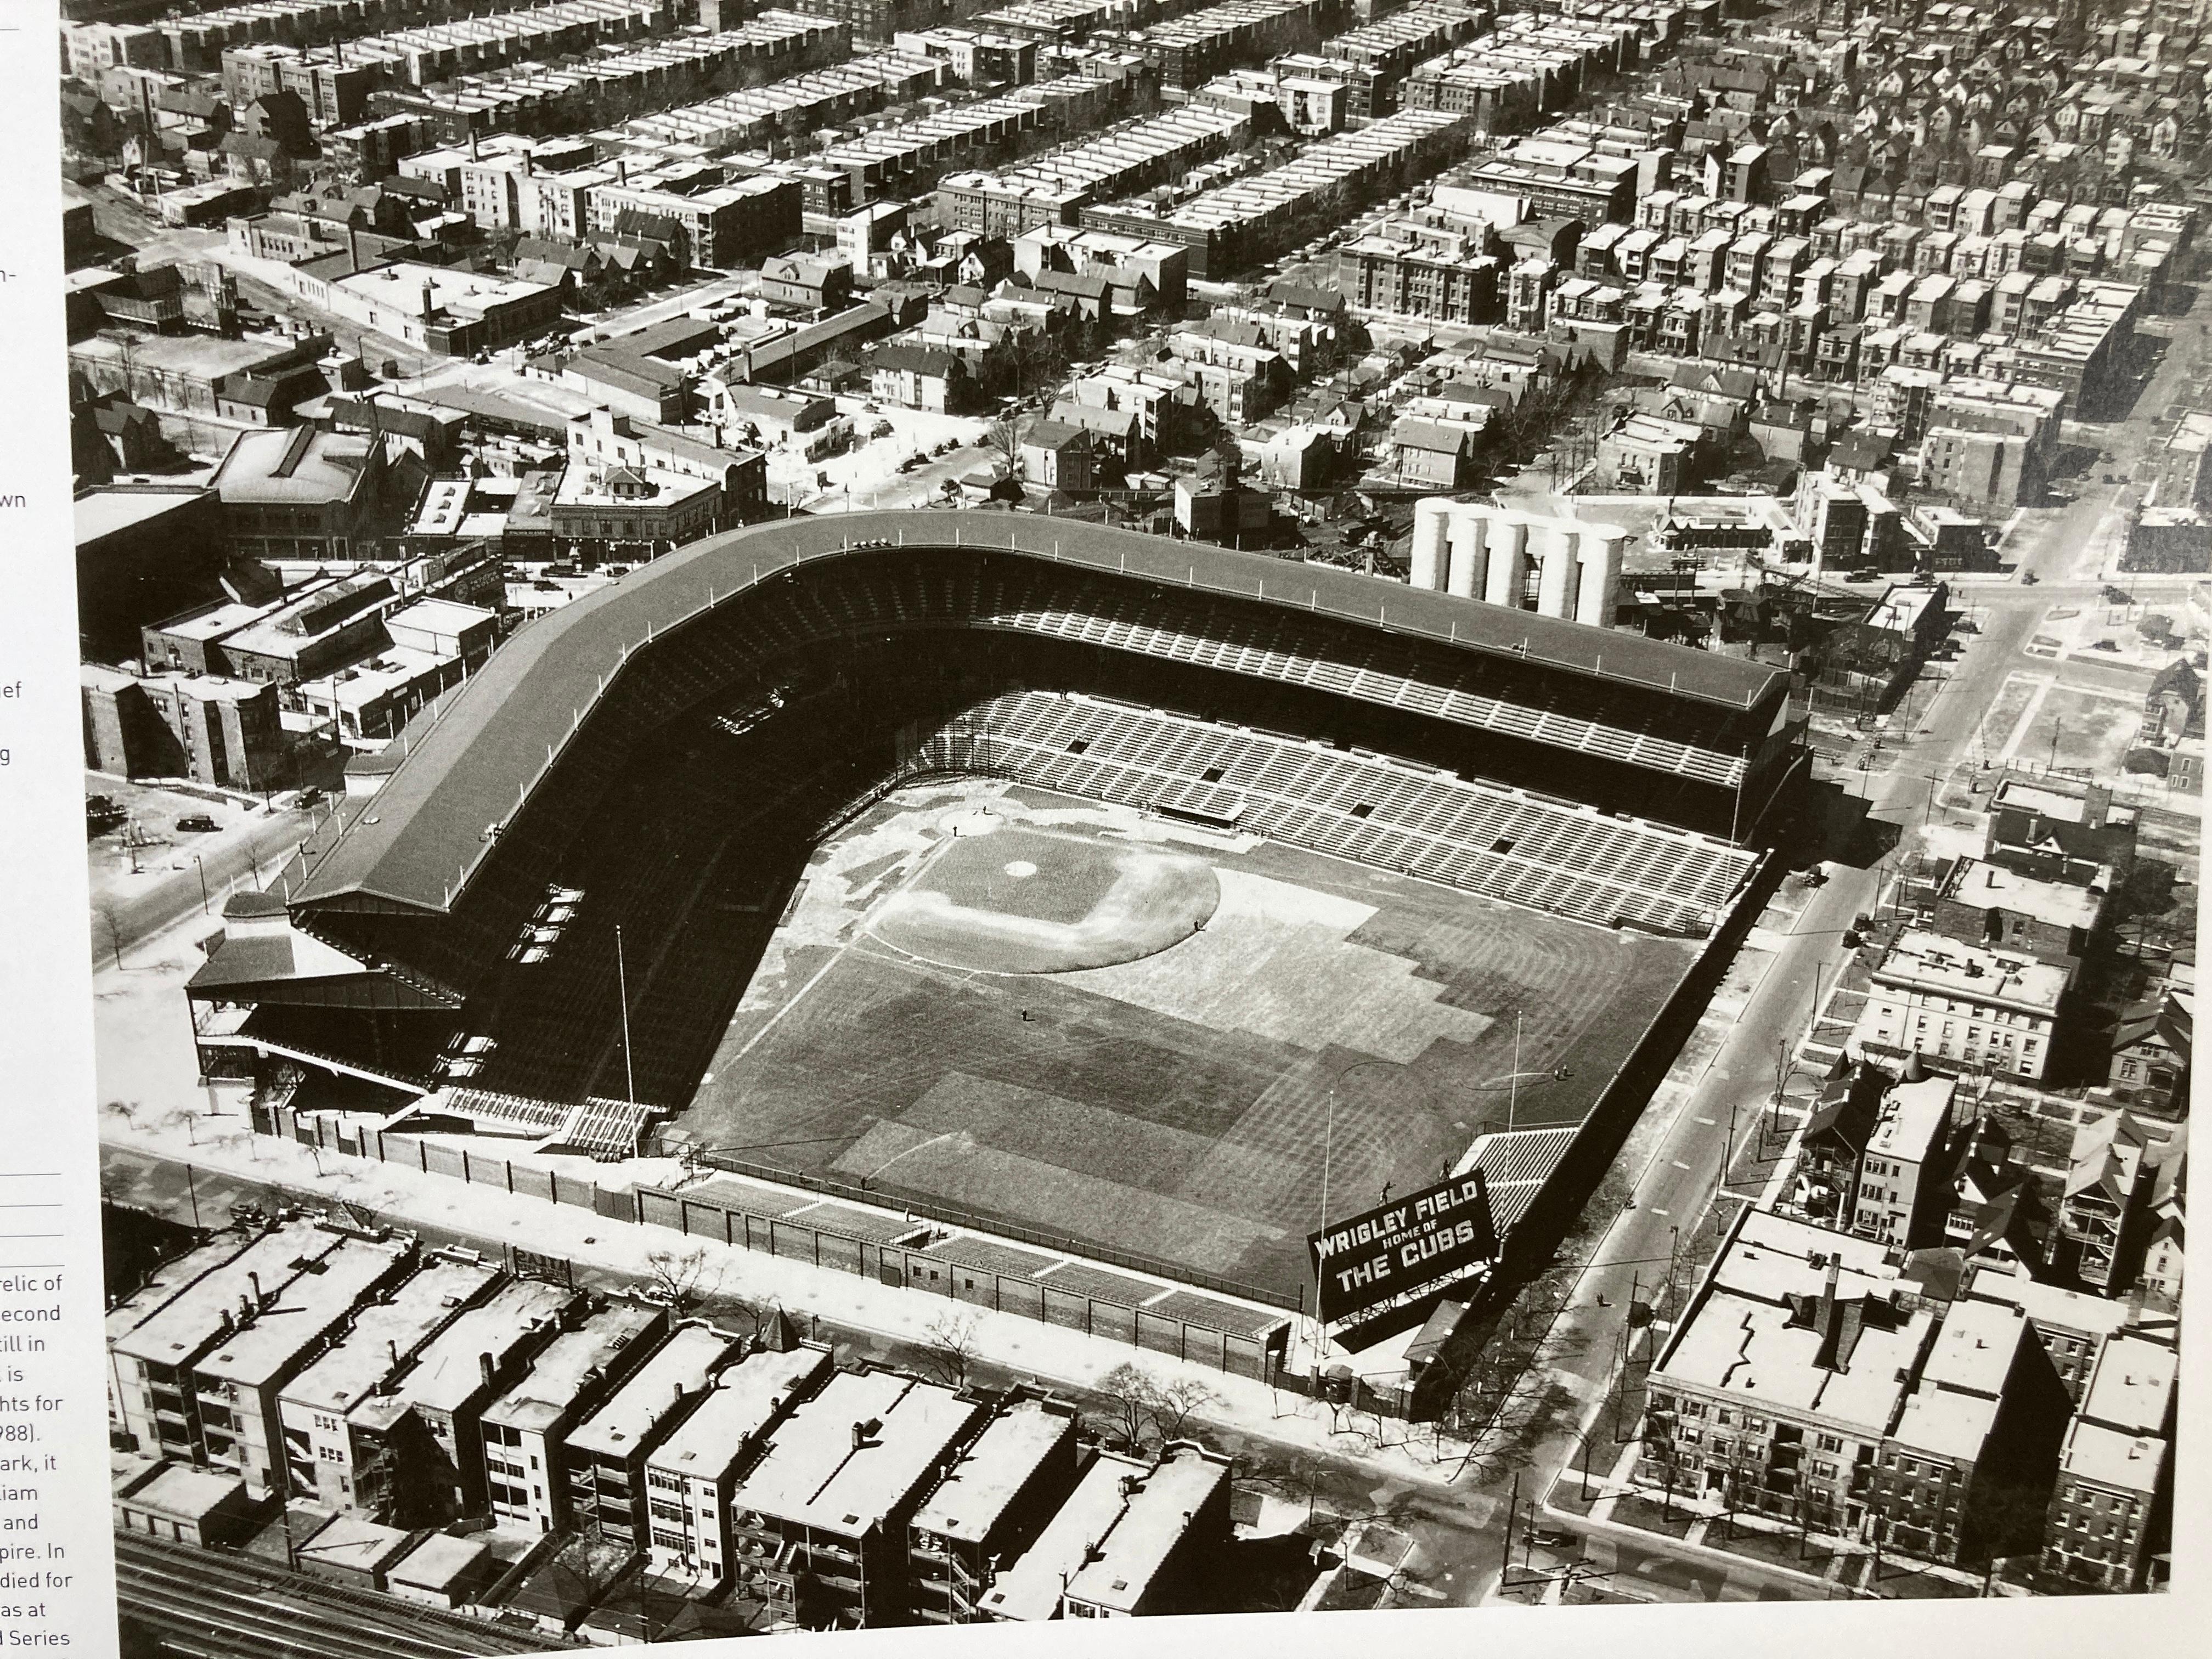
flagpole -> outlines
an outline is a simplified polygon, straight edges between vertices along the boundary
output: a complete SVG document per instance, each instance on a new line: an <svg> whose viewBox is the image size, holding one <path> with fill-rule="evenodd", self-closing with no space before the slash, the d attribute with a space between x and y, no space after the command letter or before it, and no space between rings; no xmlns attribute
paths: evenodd
<svg viewBox="0 0 2212 1659"><path fill-rule="evenodd" d="M622 1007L622 1024L627 1091L627 1098L634 1103L636 1099L629 1022L629 1011L626 985L626 967L621 925L617 923L615 927L617 957L618 988Z"/></svg>
<svg viewBox="0 0 2212 1659"><path fill-rule="evenodd" d="M1516 1009L1516 1033L1513 1070L1509 1081L1509 1110L1508 1132L1514 1130L1516 1109L1517 1103L1517 1080L1520 1071L1522 1027L1522 1012Z"/></svg>

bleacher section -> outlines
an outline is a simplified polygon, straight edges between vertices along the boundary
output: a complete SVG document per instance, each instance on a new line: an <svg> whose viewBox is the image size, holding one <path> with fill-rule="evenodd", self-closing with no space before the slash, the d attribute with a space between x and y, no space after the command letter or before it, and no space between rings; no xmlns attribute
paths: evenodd
<svg viewBox="0 0 2212 1659"><path fill-rule="evenodd" d="M1319 852L1413 875L1534 908L1603 926L1628 923L1661 933L1703 938L1754 866L1753 854L1709 838L1604 815L1594 810L1294 738L1208 724L1082 696L1019 691L990 700L933 736L916 758L921 768L1001 774L1041 787L1195 816Z"/></svg>

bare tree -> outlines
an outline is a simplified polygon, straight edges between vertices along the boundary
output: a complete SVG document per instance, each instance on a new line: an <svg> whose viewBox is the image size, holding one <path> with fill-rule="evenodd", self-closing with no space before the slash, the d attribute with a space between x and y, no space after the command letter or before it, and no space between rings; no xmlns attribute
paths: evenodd
<svg viewBox="0 0 2212 1659"><path fill-rule="evenodd" d="M1133 1449L1152 1449L1189 1437L1192 1419L1221 1399L1217 1391L1198 1378L1177 1378L1165 1382L1134 1364L1124 1362L1102 1378L1098 1388L1111 1403L1111 1420L1115 1435Z"/></svg>
<svg viewBox="0 0 2212 1659"><path fill-rule="evenodd" d="M978 1318L974 1313L945 1312L934 1318L926 1328L927 1341L921 1363L924 1370L944 1386L957 1389L968 1383L976 1353Z"/></svg>
<svg viewBox="0 0 2212 1659"><path fill-rule="evenodd" d="M647 1297L679 1311L690 1311L720 1288L720 1270L709 1262L704 1245L696 1245L686 1250L663 1248L649 1253L647 1258L648 1274Z"/></svg>

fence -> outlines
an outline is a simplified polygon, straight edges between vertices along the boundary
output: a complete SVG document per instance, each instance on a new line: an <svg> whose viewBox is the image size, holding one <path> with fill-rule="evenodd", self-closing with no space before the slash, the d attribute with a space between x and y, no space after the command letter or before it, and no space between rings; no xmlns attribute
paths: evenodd
<svg viewBox="0 0 2212 1659"><path fill-rule="evenodd" d="M922 1219L886 1222L881 1239L747 1210L732 1203L646 1187L636 1193L639 1220L693 1237L830 1267L888 1285L929 1291L969 1305L1010 1313L1263 1381L1279 1380L1285 1355L1287 1321L1219 1303L1202 1307L1206 1299L1164 1285L1141 1305L1105 1294L1095 1281L1077 1288L1083 1268L1074 1265L1066 1286L1036 1276L1036 1269L1002 1272L976 1258L988 1253L988 1241L949 1239ZM1207 1310L1220 1316L1249 1315L1248 1329L1231 1332L1206 1320ZM958 1245L973 1242L985 1249L962 1252Z"/></svg>
<svg viewBox="0 0 2212 1659"><path fill-rule="evenodd" d="M919 1213L902 1218L876 1207L843 1211L860 1225L880 1218L878 1238L659 1189L617 1190L446 1142L367 1127L351 1133L330 1118L298 1116L287 1104L256 1104L252 1110L254 1130L332 1152L398 1164L470 1183L586 1209L611 1219L661 1226L690 1236L796 1260L1113 1340L1262 1381L1280 1381L1289 1328L1285 1318L1166 1285L1139 1302L1117 1299L1100 1281L1136 1284L1077 1262L1066 1266L1066 1281L1055 1285L1034 1277L1039 1261L1005 1273L979 1261L994 1249L990 1239L957 1237Z"/></svg>

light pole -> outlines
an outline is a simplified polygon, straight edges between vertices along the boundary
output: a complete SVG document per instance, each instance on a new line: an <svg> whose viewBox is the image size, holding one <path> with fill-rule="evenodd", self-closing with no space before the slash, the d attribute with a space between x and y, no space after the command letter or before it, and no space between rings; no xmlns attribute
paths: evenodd
<svg viewBox="0 0 2212 1659"><path fill-rule="evenodd" d="M200 854L194 854L191 858L198 878L202 893L204 915L210 914L210 901L205 877L203 860Z"/></svg>

